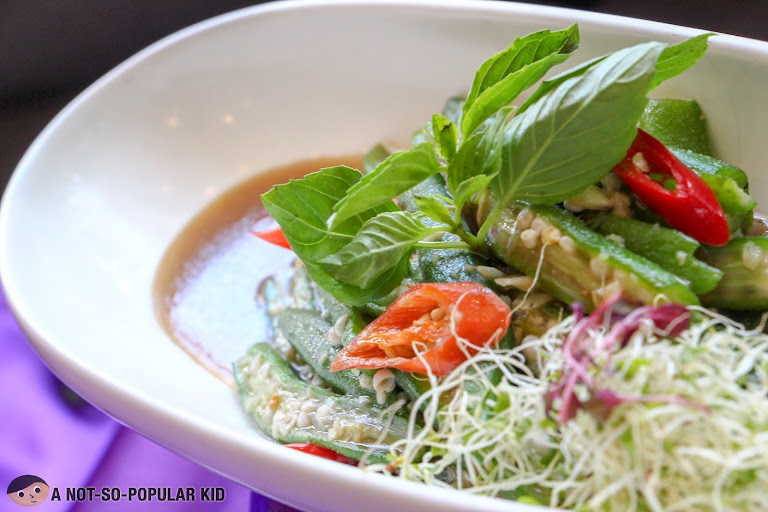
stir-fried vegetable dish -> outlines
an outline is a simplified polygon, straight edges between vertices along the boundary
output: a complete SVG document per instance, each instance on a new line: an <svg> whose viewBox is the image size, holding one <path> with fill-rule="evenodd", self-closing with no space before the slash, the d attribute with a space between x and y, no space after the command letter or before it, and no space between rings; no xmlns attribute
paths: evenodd
<svg viewBox="0 0 768 512"><path fill-rule="evenodd" d="M743 170L713 156L703 108L693 99L659 98L652 90L695 64L705 54L710 33L673 44L647 42L595 58L555 75L552 71L579 49L579 30L575 26L559 31L541 31L518 39L480 66L465 96L453 98L414 135L411 148L395 151L378 145L366 156L364 168L330 167L273 188L261 200L280 229L254 234L286 248L286 262L296 257L290 279L268 278L258 288L272 327L272 338L255 345L234 366L243 407L266 436L299 450L404 479L537 504L581 510L762 510L768 502L768 343L761 314L768 308L768 240Z"/></svg>

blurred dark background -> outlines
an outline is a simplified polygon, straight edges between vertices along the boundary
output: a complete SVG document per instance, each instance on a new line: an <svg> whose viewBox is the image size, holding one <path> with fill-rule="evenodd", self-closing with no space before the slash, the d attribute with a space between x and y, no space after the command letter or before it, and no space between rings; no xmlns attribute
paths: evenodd
<svg viewBox="0 0 768 512"><path fill-rule="evenodd" d="M28 146L54 115L85 87L123 60L155 41L177 30L212 16L262 2L248 0L0 0L0 191L4 188L12 171ZM768 0L546 0L537 3L597 11L677 24L760 39L768 40Z"/></svg>

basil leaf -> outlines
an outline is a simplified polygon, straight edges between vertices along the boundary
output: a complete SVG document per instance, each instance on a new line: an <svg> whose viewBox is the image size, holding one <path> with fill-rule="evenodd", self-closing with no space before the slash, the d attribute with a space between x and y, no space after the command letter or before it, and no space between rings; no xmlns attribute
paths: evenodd
<svg viewBox="0 0 768 512"><path fill-rule="evenodd" d="M535 103L542 97L551 90L557 87L568 79L579 76L583 74L592 67L605 59L608 55L604 55L590 60L542 82L542 83L537 89L517 110L518 115L528 109L531 105Z"/></svg>
<svg viewBox="0 0 768 512"><path fill-rule="evenodd" d="M659 83L680 73L694 64L706 50L706 37L709 33L702 36L698 36L677 45L665 48L659 58L654 78L649 86L649 91ZM531 97L518 108L518 115L526 110L548 92L569 79L581 75L609 56L605 55L587 61L548 80L544 81ZM667 71L660 71L665 67L670 69ZM687 66L682 66L687 62Z"/></svg>
<svg viewBox="0 0 768 512"><path fill-rule="evenodd" d="M499 109L514 100L520 93L540 80L551 67L566 60L570 54L578 48L579 40L578 26L574 25L569 28L561 31L552 32L548 30L538 32L515 40L508 48L485 61L477 71L471 88L463 107L463 114L461 122L461 132L467 138L479 125Z"/></svg>
<svg viewBox="0 0 768 512"><path fill-rule="evenodd" d="M368 174L375 170L391 153L387 148L380 144L379 143L367 152L363 159L363 174Z"/></svg>
<svg viewBox="0 0 768 512"><path fill-rule="evenodd" d="M399 210L392 201L370 209L348 219L332 230L328 229L326 224L333 211L333 206L347 193L348 189L361 180L362 176L357 170L342 166L323 169L298 180L275 186L262 196L262 201L270 216L280 225L294 252L304 263L312 279L320 286L342 302L353 303L361 295L357 288L337 281L316 262L340 250L350 242L366 221L381 213ZM372 286L371 298L385 295L391 288L384 290L389 285L387 277L383 275L378 288Z"/></svg>
<svg viewBox="0 0 768 512"><path fill-rule="evenodd" d="M463 106L465 102L465 97L452 97L447 100L441 112L444 117L458 126L460 123L463 110Z"/></svg>
<svg viewBox="0 0 768 512"><path fill-rule="evenodd" d="M446 202L435 196L416 196L414 200L420 211L433 220L439 223L449 225L454 224L453 214Z"/></svg>
<svg viewBox="0 0 768 512"><path fill-rule="evenodd" d="M360 288L361 300L370 300L369 287L378 285L381 277L385 275L392 288L398 285L405 276L408 266L408 258L415 244L432 234L444 230L439 226L431 227L424 224L425 214L399 211L383 213L367 221L349 244L345 245L341 250L321 260L319 265L337 280Z"/></svg>
<svg viewBox="0 0 768 512"><path fill-rule="evenodd" d="M662 52L657 63L655 75L648 88L649 91L664 81L678 75L692 66L705 54L708 44L708 38L714 34L708 33L696 36L680 43L666 48Z"/></svg>
<svg viewBox="0 0 768 512"><path fill-rule="evenodd" d="M492 174L488 175L479 175L471 177L459 184L454 197L455 207L457 211L461 212L464 206L470 199L474 195L482 190L486 189L494 178L496 177L496 174Z"/></svg>
<svg viewBox="0 0 768 512"><path fill-rule="evenodd" d="M377 168L351 187L348 192L334 207L334 213L328 221L329 227L333 229L349 218L366 211L372 207L391 202L393 198L406 191L440 170L432 144L428 143L422 143L408 150L395 153L384 160Z"/></svg>
<svg viewBox="0 0 768 512"><path fill-rule="evenodd" d="M502 127L513 107L506 107L494 115L489 123L485 123L482 127L461 143L456 154L449 164L447 174L449 189L452 195L457 196L459 185L477 175L495 175L501 167L501 141Z"/></svg>
<svg viewBox="0 0 768 512"><path fill-rule="evenodd" d="M623 158L636 133L636 125L646 103L646 90L655 71L655 64L665 45L658 43L646 43L615 52L589 67L580 74L568 78L557 87L548 91L526 111L513 118L504 128L501 170L491 185L491 189L500 198L499 210L514 199L538 203L555 203L575 194L597 181Z"/></svg>
<svg viewBox="0 0 768 512"><path fill-rule="evenodd" d="M435 114L432 118L432 129L437 145L439 151L442 157L448 160L452 159L456 151L458 140L458 129L454 123L441 115Z"/></svg>

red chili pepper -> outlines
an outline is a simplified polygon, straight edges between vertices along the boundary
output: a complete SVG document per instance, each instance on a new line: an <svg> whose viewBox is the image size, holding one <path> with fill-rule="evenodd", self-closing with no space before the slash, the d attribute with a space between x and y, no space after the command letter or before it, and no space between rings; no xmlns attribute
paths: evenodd
<svg viewBox="0 0 768 512"><path fill-rule="evenodd" d="M257 237L263 240L278 246L283 247L287 249L291 249L290 245L284 234L279 226L272 229L261 231L252 231L251 233Z"/></svg>
<svg viewBox="0 0 768 512"><path fill-rule="evenodd" d="M292 443L284 445L289 448L306 453L349 465L357 465L358 461L340 454L328 448L310 443Z"/></svg>
<svg viewBox="0 0 768 512"><path fill-rule="evenodd" d="M702 243L716 246L726 244L730 236L729 226L724 213L713 192L697 174L681 162L660 142L644 131L638 129L638 133L629 149L626 156L614 169L628 187L652 210L674 228ZM653 175L658 176L658 180L653 179Z"/></svg>

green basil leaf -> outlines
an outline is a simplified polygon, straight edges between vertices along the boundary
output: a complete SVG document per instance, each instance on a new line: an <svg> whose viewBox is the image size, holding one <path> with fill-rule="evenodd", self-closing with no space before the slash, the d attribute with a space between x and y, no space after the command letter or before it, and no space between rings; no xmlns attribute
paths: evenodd
<svg viewBox="0 0 768 512"><path fill-rule="evenodd" d="M664 81L678 75L692 66L705 54L708 44L708 38L715 34L707 33L689 39L678 44L667 47L662 52L657 63L655 75L648 88L649 91L654 88Z"/></svg>
<svg viewBox="0 0 768 512"><path fill-rule="evenodd" d="M448 99L443 107L441 113L444 117L458 126L460 125L464 102L466 98L457 96Z"/></svg>
<svg viewBox="0 0 768 512"><path fill-rule="evenodd" d="M472 86L464 104L461 125L461 131L465 138L471 135L478 126L499 109L514 100L520 93L540 80L551 67L562 62L578 48L579 42L578 26L574 25L565 30L553 32L548 30L537 32L515 40L508 48L485 61L477 71Z"/></svg>
<svg viewBox="0 0 768 512"><path fill-rule="evenodd" d="M432 129L437 145L439 151L442 157L448 160L452 159L455 153L458 142L458 129L454 123L441 115L435 114L432 118Z"/></svg>
<svg viewBox="0 0 768 512"><path fill-rule="evenodd" d="M568 79L582 75L592 67L605 59L608 55L604 55L587 61L551 78L551 79L543 81L533 94L517 109L517 115L521 114L542 97L551 90L557 87Z"/></svg>
<svg viewBox="0 0 768 512"><path fill-rule="evenodd" d="M501 142L502 128L510 113L514 108L510 107L505 107L492 117L490 122L485 124L462 142L456 154L449 164L447 174L449 190L455 198L458 193L458 189L461 184L475 176L482 175L495 175L501 167Z"/></svg>
<svg viewBox="0 0 768 512"><path fill-rule="evenodd" d="M262 201L270 216L280 225L294 252L304 263L310 275L317 284L343 302L352 304L360 294L358 288L339 282L316 263L341 249L353 240L354 236L367 221L380 213L398 211L397 206L391 201L370 209L348 219L330 231L327 227L327 221L333 212L333 207L362 176L357 170L342 166L323 169L298 180L275 186L262 196ZM371 298L385 295L390 289L372 287ZM381 285L388 286L388 280L383 275Z"/></svg>
<svg viewBox="0 0 768 512"><path fill-rule="evenodd" d="M489 175L479 175L471 177L459 184L454 199L456 210L460 212L468 201L477 193L487 188L492 181L496 176L496 174L491 174Z"/></svg>
<svg viewBox="0 0 768 512"><path fill-rule="evenodd" d="M450 225L454 223L452 210L445 201L435 196L425 196L421 197L417 196L414 200L420 211L433 220L439 223Z"/></svg>
<svg viewBox="0 0 768 512"><path fill-rule="evenodd" d="M423 222L425 218L424 214L399 211L383 213L367 221L353 239L339 251L321 260L320 265L338 281L360 288L362 297L370 301L369 288L378 285L381 277L386 275L392 288L396 287L405 276L408 266L408 258L415 244L432 234L443 230L440 226L430 227Z"/></svg>
<svg viewBox="0 0 768 512"><path fill-rule="evenodd" d="M422 143L406 151L394 153L381 163L377 168L351 187L348 192L334 207L334 213L329 220L329 228L334 229L349 218L366 211L372 207L391 202L393 198L408 190L440 170L432 143Z"/></svg>
<svg viewBox="0 0 768 512"><path fill-rule="evenodd" d="M380 144L377 144L367 152L363 159L363 174L368 174L374 171L391 153L387 148Z"/></svg>
<svg viewBox="0 0 768 512"><path fill-rule="evenodd" d="M513 118L504 128L501 170L491 185L491 189L500 198L499 209L514 199L535 203L556 203L578 192L597 181L623 158L636 133L636 125L646 103L646 90L655 71L655 64L665 45L658 43L646 43L615 52L589 67L581 74L568 78L557 87L548 91L524 112Z"/></svg>

